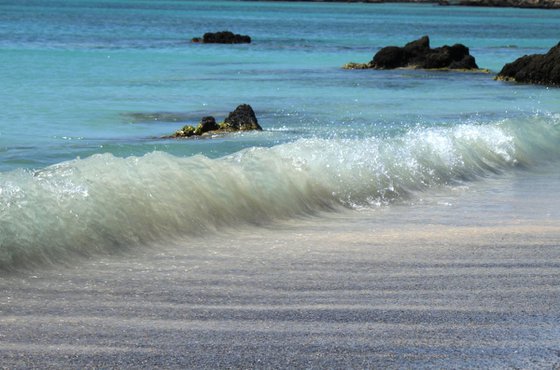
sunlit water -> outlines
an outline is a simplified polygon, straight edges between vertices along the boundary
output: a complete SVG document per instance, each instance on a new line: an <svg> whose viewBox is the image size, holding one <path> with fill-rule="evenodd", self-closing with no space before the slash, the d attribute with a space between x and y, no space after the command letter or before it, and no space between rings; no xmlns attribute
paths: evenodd
<svg viewBox="0 0 560 370"><path fill-rule="evenodd" d="M0 269L45 263L70 255L86 255L152 244L170 237L187 239L229 227L269 224L281 220L348 209L367 213L389 207L413 207L423 203L452 204L461 193L475 196L488 180L501 182L496 199L525 200L522 195L507 197L511 188L531 189L535 171L549 173L551 182L558 182L560 126L560 89L496 82L492 77L505 64L525 54L544 52L557 43L560 19L555 12L520 9L492 9L406 4L344 4L213 1L14 1L0 1L0 59L2 63L0 137ZM430 35L432 47L457 43L468 45L479 66L491 70L490 74L400 70L384 71L340 69L347 61L366 62L384 45L402 45L425 34ZM161 139L186 124L196 124L202 116L213 115L219 121L242 102L252 105L264 131L197 140ZM190 43L191 37L226 29L253 37L249 45L206 45ZM485 205L473 201L468 213L473 220L485 212ZM426 212L427 223L439 217L437 213Z"/></svg>

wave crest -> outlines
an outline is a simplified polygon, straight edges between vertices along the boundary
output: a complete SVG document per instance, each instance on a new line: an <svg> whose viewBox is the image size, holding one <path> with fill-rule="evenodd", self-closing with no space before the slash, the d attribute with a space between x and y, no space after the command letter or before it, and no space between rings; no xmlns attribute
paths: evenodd
<svg viewBox="0 0 560 370"><path fill-rule="evenodd" d="M158 151L139 157L119 158L107 153L66 162L34 172L22 170L0 174L0 269L49 263L75 255L87 255L145 244L169 236L201 234L248 223L257 224L283 218L307 214L343 205L350 207L377 205L412 196L419 191L438 186L460 183L520 166L529 167L544 161L557 160L560 153L557 144L560 134L557 116L520 121L502 122L490 125L464 125L413 129L401 136L383 138L373 137L361 139L304 139L270 148L251 148L220 159L212 159L202 156L180 158Z"/></svg>

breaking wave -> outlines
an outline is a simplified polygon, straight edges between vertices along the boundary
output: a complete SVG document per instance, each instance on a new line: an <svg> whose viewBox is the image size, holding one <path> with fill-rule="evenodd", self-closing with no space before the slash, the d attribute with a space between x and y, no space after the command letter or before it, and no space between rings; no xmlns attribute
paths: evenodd
<svg viewBox="0 0 560 370"><path fill-rule="evenodd" d="M51 263L77 255L88 255L146 244L167 237L204 234L226 227L260 223L344 207L367 207L410 198L419 192L439 186L460 183L519 167L530 167L560 158L560 133L559 116L551 116L481 125L471 124L413 129L398 137L351 139L303 139L269 148L251 148L223 158L212 159L202 156L183 158L157 151L140 157L119 158L107 153L65 162L36 171L20 170L0 174L0 270Z"/></svg>

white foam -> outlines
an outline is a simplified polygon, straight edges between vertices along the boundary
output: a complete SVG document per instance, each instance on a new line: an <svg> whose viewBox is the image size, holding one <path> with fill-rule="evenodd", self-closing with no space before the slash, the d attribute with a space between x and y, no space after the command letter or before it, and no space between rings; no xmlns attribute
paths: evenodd
<svg viewBox="0 0 560 370"><path fill-rule="evenodd" d="M212 159L202 156L180 158L158 151L139 157L119 158L107 153L62 163L35 172L21 170L0 174L0 269L8 269L13 266L40 264L73 255L85 255L130 247L177 235L195 235L246 224L257 224L343 206L352 207L377 206L412 197L426 189L469 181L479 177L511 169L518 165L529 166L544 160L558 159L559 126L553 121L540 118L530 121L502 122L491 125L461 125L452 127L418 128L398 137L353 139L304 139L270 148L251 148L220 159Z"/></svg>

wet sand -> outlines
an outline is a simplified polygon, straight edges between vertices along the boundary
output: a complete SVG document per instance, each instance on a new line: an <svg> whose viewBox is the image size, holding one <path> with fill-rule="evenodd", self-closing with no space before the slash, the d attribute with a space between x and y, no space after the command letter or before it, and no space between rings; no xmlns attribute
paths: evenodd
<svg viewBox="0 0 560 370"><path fill-rule="evenodd" d="M64 268L59 267L0 278L0 355L2 368L156 368L326 368L400 368L421 367L470 368L558 368L560 364L560 229L554 193L531 196L522 184L496 198L491 187L417 206L395 207L368 212L347 212L245 229L202 238L193 238L118 256L99 257ZM545 181L531 187L548 186Z"/></svg>

